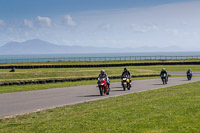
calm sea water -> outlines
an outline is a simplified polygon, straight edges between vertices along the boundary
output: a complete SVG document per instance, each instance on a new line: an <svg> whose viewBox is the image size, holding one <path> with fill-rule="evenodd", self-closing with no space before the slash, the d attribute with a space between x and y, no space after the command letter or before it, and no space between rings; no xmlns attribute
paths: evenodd
<svg viewBox="0 0 200 133"><path fill-rule="evenodd" d="M85 61L105 60L133 60L148 59L152 59L151 57L153 56L153 60L155 57L155 59L159 59L159 58L163 59L167 58L164 56L174 56L173 59L176 56L199 56L200 59L200 52L160 52L162 53L154 52L150 52L148 53L107 53L99 54L101 53L87 54L58 54L40 55L0 55L0 63L7 63L26 62L38 62L53 61L57 61L61 60L66 61L70 60L73 61L73 60L80 61L78 60ZM145 57L140 57L138 56L147 56ZM133 57L136 56L138 57ZM162 58L160 57L163 56Z"/></svg>

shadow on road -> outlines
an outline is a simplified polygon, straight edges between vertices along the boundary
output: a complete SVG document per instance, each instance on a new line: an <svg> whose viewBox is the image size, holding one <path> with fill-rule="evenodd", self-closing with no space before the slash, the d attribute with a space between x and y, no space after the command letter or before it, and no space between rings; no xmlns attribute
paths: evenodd
<svg viewBox="0 0 200 133"><path fill-rule="evenodd" d="M77 96L80 97L97 97L101 95L87 95L85 96Z"/></svg>
<svg viewBox="0 0 200 133"><path fill-rule="evenodd" d="M154 85L164 85L162 84L151 84Z"/></svg>
<svg viewBox="0 0 200 133"><path fill-rule="evenodd" d="M113 87L116 88L123 88L121 87Z"/></svg>
<svg viewBox="0 0 200 133"><path fill-rule="evenodd" d="M114 91L125 91L122 89L120 90L111 90L111 92Z"/></svg>

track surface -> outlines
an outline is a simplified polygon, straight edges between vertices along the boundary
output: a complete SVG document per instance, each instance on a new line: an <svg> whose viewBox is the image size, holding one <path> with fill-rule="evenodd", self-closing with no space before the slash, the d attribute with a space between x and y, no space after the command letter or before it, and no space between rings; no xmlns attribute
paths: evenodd
<svg viewBox="0 0 200 133"><path fill-rule="evenodd" d="M172 86L181 84L188 83L200 80L200 77L195 77L190 81L187 80L186 77L179 77L177 78L169 78L169 80L168 84L164 85L162 84L161 79L156 79L140 80L132 81L132 83L133 87L128 91L123 91L120 82L111 83L111 91L109 96L105 95L106 96L101 96L100 97L99 90L96 86L97 85L89 85L73 87L61 88L49 89L45 90L31 91L22 92L10 93L0 94L0 117L2 117L30 112L36 111L38 109L42 110L57 107L89 101L101 99L116 96L137 92L144 91Z"/></svg>

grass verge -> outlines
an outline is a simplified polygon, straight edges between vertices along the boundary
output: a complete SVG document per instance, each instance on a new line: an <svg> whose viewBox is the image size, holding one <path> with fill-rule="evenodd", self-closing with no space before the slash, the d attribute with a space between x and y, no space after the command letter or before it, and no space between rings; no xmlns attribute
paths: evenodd
<svg viewBox="0 0 200 133"><path fill-rule="evenodd" d="M50 132L52 133L57 132L103 132L149 132L200 132L200 107L200 82L192 83L171 87L143 92L135 93L111 98L95 101L89 102L73 105L43 111L34 113L28 115L18 116L14 118L0 119L0 132L14 132L18 133L26 132L24 133L35 132L39 133Z"/></svg>

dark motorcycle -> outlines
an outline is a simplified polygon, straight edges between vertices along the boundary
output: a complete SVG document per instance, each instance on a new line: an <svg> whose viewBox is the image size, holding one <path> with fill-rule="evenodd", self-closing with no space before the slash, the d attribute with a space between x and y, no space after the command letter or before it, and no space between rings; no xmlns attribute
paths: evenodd
<svg viewBox="0 0 200 133"><path fill-rule="evenodd" d="M109 89L105 78L99 78L97 83L99 88L100 94L102 96L106 94L109 95L110 89Z"/></svg>
<svg viewBox="0 0 200 133"><path fill-rule="evenodd" d="M190 80L192 79L192 72L187 72L187 79Z"/></svg>

